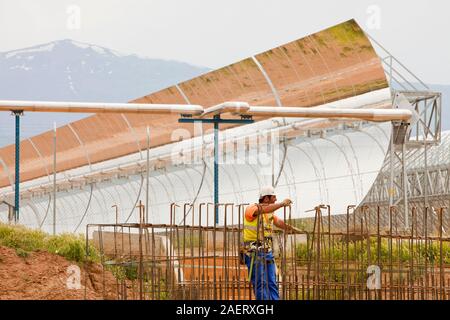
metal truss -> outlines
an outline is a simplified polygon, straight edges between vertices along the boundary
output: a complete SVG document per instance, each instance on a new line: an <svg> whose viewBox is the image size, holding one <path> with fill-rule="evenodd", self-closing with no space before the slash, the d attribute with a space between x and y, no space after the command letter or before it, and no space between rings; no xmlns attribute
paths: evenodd
<svg viewBox="0 0 450 320"><path fill-rule="evenodd" d="M416 143L408 147L392 153L394 157L391 162L391 153L387 155L382 168L375 182L356 212L363 211L364 206L379 206L381 210L380 222L382 226L389 227L389 217L393 208L395 212L399 212L399 222L407 229L411 227L411 221L403 214L414 208L420 218L426 209L429 213L428 229L435 230L439 221L437 217L436 208L450 207L450 131L442 133L441 143L430 146L425 142L420 149ZM346 215L337 215L332 217L332 227L341 230L346 226ZM444 233L450 229L450 214L446 209L443 223ZM423 228L424 221L418 219L418 228ZM391 179L391 169L394 174ZM407 140L404 146L408 145Z"/></svg>
<svg viewBox="0 0 450 320"><path fill-rule="evenodd" d="M413 208L422 214L428 208L432 214L435 208L442 207L450 207L449 173L450 169L450 132L445 135L441 144L441 134L442 98L441 93L431 91L429 87L372 37L367 33L379 55L391 88L393 108L405 106L405 101L418 115L416 121L410 124L392 122L393 128L389 150L382 167L372 187L353 215L362 211L365 206L375 205L381 208L381 220L382 225L388 226L390 213L392 208L401 213L400 221L405 229L409 229L412 225L408 219L408 209ZM346 228L346 216L340 214L332 217L333 228L340 229ZM450 228L449 224L444 223L444 227ZM424 223L420 219L417 223ZM430 228L434 227L431 222Z"/></svg>
<svg viewBox="0 0 450 320"><path fill-rule="evenodd" d="M449 179L450 163L445 163L440 165L410 169L407 169L407 191L409 201L424 201L424 206L426 203L426 198L432 198L441 197L445 200L450 200ZM394 188L390 191L389 184L390 178L388 172L382 171L366 197L365 204L376 204L384 205L388 204L391 194L394 199L393 205L399 205L402 199L401 196L403 192L403 175L398 172L394 177ZM423 159L423 150L420 157Z"/></svg>
<svg viewBox="0 0 450 320"><path fill-rule="evenodd" d="M393 127L390 147L383 166L374 184L362 204L378 201L378 204L392 206L401 205L403 213L403 223L406 230L411 226L408 220L408 207L411 202L416 199L418 190L424 200L423 207L428 207L427 197L432 194L430 189L433 184L431 178L434 174L430 174L428 160L428 148L441 144L441 93L431 91L428 86L374 39L368 35L379 53L392 90L393 108L405 106L414 109L417 114L417 120L409 124L392 122ZM446 164L437 163L435 168L436 172L435 177L442 177L442 169L446 172ZM416 168L409 170L409 165L415 164ZM443 187L441 191L445 191L444 184L440 183Z"/></svg>

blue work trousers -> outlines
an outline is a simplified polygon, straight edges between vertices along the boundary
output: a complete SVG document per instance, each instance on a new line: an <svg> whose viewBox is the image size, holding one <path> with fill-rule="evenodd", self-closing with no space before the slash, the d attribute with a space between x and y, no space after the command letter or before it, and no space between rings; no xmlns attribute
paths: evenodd
<svg viewBox="0 0 450 320"><path fill-rule="evenodd" d="M245 256L245 260L249 273L251 272L251 281L256 299L259 300L279 300L278 286L276 280L276 269L274 257L272 252L252 252ZM253 267L251 268L252 263L253 263Z"/></svg>

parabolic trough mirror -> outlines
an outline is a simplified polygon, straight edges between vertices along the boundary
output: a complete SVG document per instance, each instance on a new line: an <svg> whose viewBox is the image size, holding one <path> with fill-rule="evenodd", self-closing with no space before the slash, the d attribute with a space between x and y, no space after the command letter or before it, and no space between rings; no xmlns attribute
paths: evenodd
<svg viewBox="0 0 450 320"><path fill-rule="evenodd" d="M140 199L145 204L146 190L146 167L147 125L150 130L149 223L169 223L170 203L212 203L213 189L212 127L178 123L178 115L97 114L57 129L57 219L56 228L58 232L83 232L88 223L113 223L116 219L113 204L118 206L118 222L137 222L139 214L137 206ZM383 163L390 141L390 123L376 124L349 120L285 118L269 118L257 117L254 124L237 127L226 125L221 126L220 187L220 203L256 203L260 186L275 184L279 200L289 196L293 201L292 218L310 217L315 212L305 212L322 203L331 205L333 214L344 213L348 204L359 204L371 187ZM353 19L314 34L259 54L133 101L141 103L194 104L212 106L227 101L243 101L255 106L357 108L392 108L391 93L382 65L369 40ZM21 211L19 223L52 231L52 140L53 132L49 131L21 142L22 164ZM14 174L14 145L0 149L0 201L12 203ZM8 221L8 208L6 204L0 204L0 219L4 222Z"/></svg>

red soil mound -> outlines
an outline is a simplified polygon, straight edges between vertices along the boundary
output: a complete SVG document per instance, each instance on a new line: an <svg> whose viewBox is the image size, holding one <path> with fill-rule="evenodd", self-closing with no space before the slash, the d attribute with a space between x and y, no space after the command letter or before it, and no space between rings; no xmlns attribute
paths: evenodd
<svg viewBox="0 0 450 320"><path fill-rule="evenodd" d="M101 265L95 264L91 264L88 266L80 266L81 275L80 278L81 285L80 289L71 289L67 284L67 279L73 278L74 274L70 271L69 266L76 266L76 263L68 261L63 257L43 251L39 251L30 253L25 257L18 256L15 250L10 248L0 246L0 300L32 299L33 300L78 300L87 299L91 300L102 299L116 299L115 279L111 273L105 271L105 277L103 280L103 270Z"/></svg>

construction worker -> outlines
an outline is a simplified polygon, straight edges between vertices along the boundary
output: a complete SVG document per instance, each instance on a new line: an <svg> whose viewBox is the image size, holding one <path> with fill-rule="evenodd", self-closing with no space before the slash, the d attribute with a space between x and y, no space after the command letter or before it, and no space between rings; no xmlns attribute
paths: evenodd
<svg viewBox="0 0 450 320"><path fill-rule="evenodd" d="M288 206L293 202L288 198L281 202L277 203L274 187L269 186L261 189L259 196L259 203L248 206L245 211L243 234L244 247L243 245L243 257L249 273L249 279L252 284L255 296L257 300L279 300L278 286L276 280L276 268L272 248L272 241L273 225L286 231L295 232L301 231L292 226L285 224L283 220L273 214L275 210Z"/></svg>

